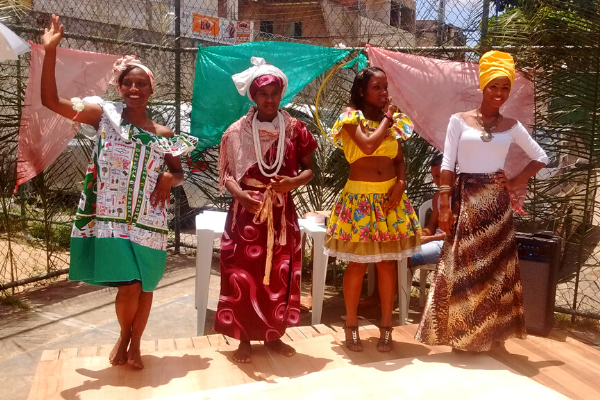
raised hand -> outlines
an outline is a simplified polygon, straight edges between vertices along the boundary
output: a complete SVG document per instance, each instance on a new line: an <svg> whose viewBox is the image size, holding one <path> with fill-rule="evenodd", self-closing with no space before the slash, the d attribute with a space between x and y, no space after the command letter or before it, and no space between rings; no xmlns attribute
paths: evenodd
<svg viewBox="0 0 600 400"><path fill-rule="evenodd" d="M384 108L384 112L392 115L397 111L397 107L392 103L392 99L393 98L389 97L387 102Z"/></svg>
<svg viewBox="0 0 600 400"><path fill-rule="evenodd" d="M45 29L41 39L45 49L56 48L63 36L64 27L61 23L59 26L59 17L52 13L51 20L52 18L50 27Z"/></svg>

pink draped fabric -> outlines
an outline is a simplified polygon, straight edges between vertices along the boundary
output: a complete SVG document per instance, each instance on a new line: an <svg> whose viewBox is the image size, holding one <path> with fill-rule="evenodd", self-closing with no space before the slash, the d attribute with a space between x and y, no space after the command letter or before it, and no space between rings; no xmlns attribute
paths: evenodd
<svg viewBox="0 0 600 400"><path fill-rule="evenodd" d="M66 147L79 129L79 125L63 117L44 107L41 103L41 75L44 52L43 46L38 44L31 44L31 64L19 132L16 191L19 185L33 178L51 164ZM118 56L61 48L57 48L56 77L58 92L61 97L66 98L92 96L90 95L103 96L108 88L109 81L112 75L112 67Z"/></svg>
<svg viewBox="0 0 600 400"><path fill-rule="evenodd" d="M446 131L450 116L455 113L471 110L479 106L482 98L478 76L478 64L442 60L381 49L367 45L366 50L371 66L381 67L387 73L390 95L395 103L414 123L416 132L437 149L443 152ZM510 97L501 110L502 114L517 119L530 131L534 120L534 86L519 70L513 85ZM512 143L505 164L505 172L509 178L516 176L530 161L525 152ZM517 197L522 207L526 189L524 185L511 194L511 198Z"/></svg>

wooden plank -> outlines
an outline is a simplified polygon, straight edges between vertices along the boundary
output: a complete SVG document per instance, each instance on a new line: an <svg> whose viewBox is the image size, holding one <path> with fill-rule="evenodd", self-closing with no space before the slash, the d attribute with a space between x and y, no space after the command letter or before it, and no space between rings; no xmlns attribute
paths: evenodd
<svg viewBox="0 0 600 400"><path fill-rule="evenodd" d="M143 359L146 367L143 373L126 367L112 369L107 357L114 345L80 349L78 358L59 359L60 350L47 350L43 354L31 387L30 399L60 399L79 393L82 399L127 398L131 400L171 396L260 381L266 381L266 389L279 388L279 378L290 377L293 382L300 375L321 375L310 373L332 368L347 368L348 364L360 364L358 371L362 382L370 381L368 375L374 372L386 372L382 377L384 384L394 383L395 370L399 379L406 379L408 369L416 368L413 380L409 380L396 395L406 394L405 398L428 398L421 395L421 385L430 390L429 384L439 384L437 377L452 382L444 373L476 374L483 373L495 376L490 382L508 387L511 379L523 375L572 399L600 399L600 383L597 360L600 354L597 350L566 337L554 338L530 337L526 340L510 339L506 344L507 351L498 350L477 356L453 354L447 346L426 346L413 340L417 325L396 326L393 333L394 347L390 353L379 353L376 348L379 330L360 329L364 350L359 354L337 344L327 335L304 338L308 328L287 330L298 338L290 344L299 352L293 357L287 357L267 349L260 343L253 342L252 363L243 365L235 363L230 359L236 348L230 344L223 348L210 347L209 337L190 338L195 348L164 351ZM464 400L481 383L470 375L467 380L476 386L467 385L457 392ZM478 365L479 361L491 357L504 365ZM330 329L335 337L343 336L344 332L316 325L315 332ZM467 366L473 363L472 367L490 367L487 369L474 369ZM115 384L118 382L136 382L132 385ZM229 339L213 335L215 341ZM410 397L416 389L420 397ZM326 379L328 389L333 379ZM379 368L371 363L380 360ZM440 365L447 369L435 371ZM340 371L341 376L347 376L346 372ZM413 362L416 357L423 362ZM93 355L107 353L101 357Z"/></svg>
<svg viewBox="0 0 600 400"><path fill-rule="evenodd" d="M448 353L424 357L422 361L414 363L410 359L372 363L365 368L354 366L309 374L292 379L279 379L272 383L261 382L241 387L232 387L204 392L195 396L213 399L259 398L263 400L278 400L284 398L325 398L324 387L331 398L390 398L390 393L396 398L410 400L420 399L429 400L442 398L450 400L475 399L491 399L567 400L565 397L527 378L506 369L504 365L490 357L484 355L465 358L453 353Z"/></svg>
<svg viewBox="0 0 600 400"><path fill-rule="evenodd" d="M526 341L520 340L512 339L505 342L506 352L500 349L496 349L490 354L499 361L523 375L531 378L537 382L542 384L567 396L572 399L582 399L575 392L569 389L575 389L570 385L564 385L563 382L565 380L564 371L559 368L556 373L549 367L557 361L561 364L563 363L557 360L544 360L537 354L522 345ZM577 386L581 383L577 381Z"/></svg>
<svg viewBox="0 0 600 400"><path fill-rule="evenodd" d="M192 337L192 341L196 349L201 349L210 347L210 342L209 342L207 337L205 336L201 336L197 337Z"/></svg>
<svg viewBox="0 0 600 400"><path fill-rule="evenodd" d="M165 351L174 350L175 348L175 344L173 339L160 339L158 340L157 341L157 350L160 351Z"/></svg>
<svg viewBox="0 0 600 400"><path fill-rule="evenodd" d="M78 348L65 348L67 349L62 349L60 350L59 359L67 359L76 358L78 353Z"/></svg>
<svg viewBox="0 0 600 400"><path fill-rule="evenodd" d="M142 340L140 344L140 353L143 355L152 353L156 351L157 345L155 341L154 340L150 341Z"/></svg>
<svg viewBox="0 0 600 400"><path fill-rule="evenodd" d="M369 330L378 329L378 328L372 321L368 320L363 320L359 319L358 322L359 327L360 329Z"/></svg>
<svg viewBox="0 0 600 400"><path fill-rule="evenodd" d="M292 341L296 341L306 339L306 337L298 328L294 327L288 327L286 330L287 335L291 338Z"/></svg>
<svg viewBox="0 0 600 400"><path fill-rule="evenodd" d="M98 355L98 346L88 346L86 347L79 348L78 357L93 357Z"/></svg>
<svg viewBox="0 0 600 400"><path fill-rule="evenodd" d="M313 326L319 333L324 334L334 334L335 332L334 330L327 326L323 324L318 324Z"/></svg>
<svg viewBox="0 0 600 400"><path fill-rule="evenodd" d="M43 351L41 358L41 361L53 361L58 359L60 352L61 351L57 349L55 350L47 350Z"/></svg>
<svg viewBox="0 0 600 400"><path fill-rule="evenodd" d="M287 333L286 331L283 336L282 335L281 339L284 343L288 343L288 344L292 342L293 342L293 341Z"/></svg>
<svg viewBox="0 0 600 400"><path fill-rule="evenodd" d="M552 330L550 334L547 339L551 339L555 341L560 343L564 343L570 345L572 350L582 356L592 359L595 363L600 364L600 351L589 352L591 347L571 336L570 336L568 332L561 330ZM530 339L535 337L530 335L527 337Z"/></svg>
<svg viewBox="0 0 600 400"><path fill-rule="evenodd" d="M495 357L507 365L525 375L573 399L600 398L600 389L597 384L598 378L598 368L593 362L589 362L587 358L579 356L574 350L571 344L563 342L555 342L534 336L530 336L527 340L512 339L506 342L507 355L497 349L494 353ZM591 348L587 351L590 355L597 351Z"/></svg>
<svg viewBox="0 0 600 400"><path fill-rule="evenodd" d="M239 345L240 341L237 339L226 336L224 336L229 346L233 346L237 348Z"/></svg>
<svg viewBox="0 0 600 400"><path fill-rule="evenodd" d="M114 344L112 345L102 345L98 346L98 356L102 356L107 357L109 356L114 346Z"/></svg>
<svg viewBox="0 0 600 400"><path fill-rule="evenodd" d="M345 322L343 321L337 321L332 323L331 322L330 327L336 332L343 332L343 329L345 325Z"/></svg>
<svg viewBox="0 0 600 400"><path fill-rule="evenodd" d="M297 329L307 338L311 338L319 334L319 332L315 330L312 326L298 326Z"/></svg>
<svg viewBox="0 0 600 400"><path fill-rule="evenodd" d="M207 337L211 347L217 347L228 346L228 344L226 340L222 334L214 334L212 335L207 335Z"/></svg>
<svg viewBox="0 0 600 400"><path fill-rule="evenodd" d="M194 344L191 338L178 338L180 339L175 339L175 345L176 349L180 350L183 349L190 349L194 348Z"/></svg>

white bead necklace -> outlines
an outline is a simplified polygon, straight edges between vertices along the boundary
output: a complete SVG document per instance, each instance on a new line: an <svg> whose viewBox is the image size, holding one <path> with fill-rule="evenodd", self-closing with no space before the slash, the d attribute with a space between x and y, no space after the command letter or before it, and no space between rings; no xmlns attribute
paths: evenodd
<svg viewBox="0 0 600 400"><path fill-rule="evenodd" d="M265 162L262 155L261 146L258 128L257 111L254 115L252 123L252 129L255 152L258 165L260 172L266 177L272 177L277 175L283 163L285 143L285 122L282 114L278 110L279 134L279 139L277 148L276 157L273 164L270 165ZM271 170L275 168L274 173L266 173L264 169Z"/></svg>

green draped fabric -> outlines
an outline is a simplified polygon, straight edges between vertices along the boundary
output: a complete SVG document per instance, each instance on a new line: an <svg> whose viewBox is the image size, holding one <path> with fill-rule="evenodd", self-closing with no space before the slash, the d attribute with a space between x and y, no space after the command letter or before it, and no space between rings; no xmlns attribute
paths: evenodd
<svg viewBox="0 0 600 400"><path fill-rule="evenodd" d="M195 156L199 156L198 152L218 144L224 131L234 122L246 113L253 103L245 96L239 95L233 82L231 76L252 66L249 59L253 56L262 57L269 63L281 69L288 77L289 85L281 104L285 105L312 80L351 53L354 49L339 49L294 43L261 41L229 46L200 47L198 51L193 93L191 120L191 134L199 139Z"/></svg>

